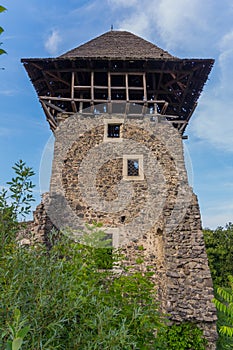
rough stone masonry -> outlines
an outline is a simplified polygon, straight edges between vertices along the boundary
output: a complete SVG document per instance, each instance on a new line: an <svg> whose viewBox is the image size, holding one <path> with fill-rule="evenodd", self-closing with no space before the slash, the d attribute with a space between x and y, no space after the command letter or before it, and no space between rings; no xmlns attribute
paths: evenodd
<svg viewBox="0 0 233 350"><path fill-rule="evenodd" d="M157 287L163 310L170 315L171 322L193 321L204 329L204 333L209 342L208 349L215 350L216 332L216 311L212 303L213 287L202 232L200 214L197 198L188 183L184 160L182 137L170 123L166 121L166 116L146 114L142 115L110 114L106 113L102 114L98 113L86 115L78 113L68 117L64 113L60 115L59 124L55 132L55 142L53 166L51 180L50 193L44 196L44 201L38 207L34 214L35 219L31 226L37 239L45 240L48 232L52 226L59 228L70 226L74 232L94 221L101 222L107 233L111 234L113 245L122 248L127 257L126 264L137 266L136 261L138 256L143 258L143 269L151 268L154 273L152 277ZM116 138L108 135L108 127L118 126L120 131ZM132 162L136 163L135 173L131 174L128 168Z"/></svg>
<svg viewBox="0 0 233 350"><path fill-rule="evenodd" d="M197 200L188 182L184 161L182 138L197 104L200 95L214 63L214 59L179 58L160 48L154 44L129 32L111 30L55 58L25 58L22 62L36 91L50 127L55 136L55 145L52 174L49 193L43 195L43 200L35 212L34 221L29 224L36 238L46 242L46 235L53 226L59 230L68 226L78 237L87 223L101 222L114 247L121 247L126 255L125 263L138 269L137 258L141 259L140 269L152 271L162 309L169 314L171 322L193 321L203 328L209 343L208 349L215 349L216 331L216 312L212 303L213 293L212 283L201 228L200 213Z"/></svg>

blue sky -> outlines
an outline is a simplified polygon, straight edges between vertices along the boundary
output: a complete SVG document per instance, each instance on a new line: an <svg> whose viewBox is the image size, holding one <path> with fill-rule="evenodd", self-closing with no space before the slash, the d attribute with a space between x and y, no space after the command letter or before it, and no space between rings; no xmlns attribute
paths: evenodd
<svg viewBox="0 0 233 350"><path fill-rule="evenodd" d="M1 36L2 46L9 54L0 56L0 76L0 186L4 185L13 175L11 168L17 160L22 159L35 170L36 196L38 205L40 199L39 174L42 155L51 134L35 92L20 62L20 58L39 57L52 57L57 56L109 30L113 23L114 29L128 30L150 41L180 58L215 58L215 64L186 132L190 138L184 142L191 157L194 191L198 195L202 216L203 226L214 228L233 221L233 83L233 0L145 0L98 0L94 1L68 0L54 1L37 0L5 1L0 3L9 10L0 15L0 25L6 30ZM49 177L48 172L42 176ZM43 171L47 167L44 162Z"/></svg>

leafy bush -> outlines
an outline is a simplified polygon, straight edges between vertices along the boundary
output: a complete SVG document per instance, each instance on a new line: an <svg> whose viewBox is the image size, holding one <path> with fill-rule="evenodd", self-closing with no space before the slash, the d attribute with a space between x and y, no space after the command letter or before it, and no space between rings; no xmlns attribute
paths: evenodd
<svg viewBox="0 0 233 350"><path fill-rule="evenodd" d="M205 242L209 263L210 268L213 281L215 287L219 286L223 287L228 285L228 275L231 275L233 272L233 224L229 223L224 227L226 228L220 227L214 230L207 229L203 231L204 235Z"/></svg>
<svg viewBox="0 0 233 350"><path fill-rule="evenodd" d="M100 270L100 262L106 262L103 267L110 267L119 256L115 253L105 249L77 243L69 235L63 235L52 245L50 251L45 245L21 246L17 243L18 217L26 215L30 210L30 205L33 199L31 177L35 173L20 160L14 168L16 175L8 184L10 189L1 191L0 198L0 239L2 243L0 254L0 325L1 333L0 348L19 349L23 343L24 348L29 349L120 349L150 349L155 347L158 340L154 336L154 331L162 327L162 317L159 313L153 285L148 277L138 273L119 274L115 275L111 269ZM51 241L55 240L52 232ZM109 255L111 255L109 266Z"/></svg>
<svg viewBox="0 0 233 350"><path fill-rule="evenodd" d="M163 348L160 349L179 350L205 350L207 343L203 336L203 331L196 326L195 324L191 323L183 323L179 324L175 324L167 328L164 333L163 338Z"/></svg>
<svg viewBox="0 0 233 350"><path fill-rule="evenodd" d="M214 298L214 302L218 311L218 326L219 334L218 349L225 349L225 350L233 348L233 277L229 275L229 287L227 288L218 287L216 293L216 297Z"/></svg>
<svg viewBox="0 0 233 350"><path fill-rule="evenodd" d="M154 284L150 281L150 272L144 274L127 270L119 270L120 258L119 252L105 247L102 233L95 229L80 243L75 242L69 232L59 235L52 232L49 238L52 243L47 245L37 244L33 246L25 246L19 245L16 238L18 227L17 219L19 215L26 215L30 210L33 184L30 179L34 172L21 161L14 167L17 176L9 183L9 191L3 190L0 196L0 239L2 243L0 254L0 348L10 350L28 349L39 350L50 350L59 349L72 350L76 349L89 350L122 350L183 349L203 350L204 342L201 331L190 325L173 326L169 329L164 325L165 319L160 312L156 297ZM91 244L90 237L95 240L99 237L101 244L96 250L96 244ZM117 261L118 271L111 269Z"/></svg>
<svg viewBox="0 0 233 350"><path fill-rule="evenodd" d="M99 270L90 248L74 242L67 237L63 237L49 251L42 244L35 247L20 247L12 243L10 247L1 258L0 265L1 270L0 281L0 302L1 308L0 327L4 335L1 346L9 339L8 325L13 323L14 311L17 307L21 312L22 319L27 321L30 331L25 337L24 346L29 349L137 349L155 349L157 340L152 332L161 328L162 324L161 319L155 299L154 287L147 277L137 273L115 276L111 270Z"/></svg>
<svg viewBox="0 0 233 350"><path fill-rule="evenodd" d="M15 177L11 178L13 179L7 183L8 187L7 189L3 188L0 192L0 252L4 250L6 246L15 240L17 232L19 229L19 224L18 220L23 218L30 213L31 208L31 204L34 200L32 192L34 187L35 187L32 182L31 179L34 175L32 168L26 166L25 162L19 160L12 169L15 171Z"/></svg>
<svg viewBox="0 0 233 350"><path fill-rule="evenodd" d="M233 223L229 223L224 227L219 227L214 230L208 229L204 230L204 236L210 269L215 289L215 297L214 301L218 312L218 321L217 323L219 335L217 346L217 350L224 350L233 349L233 339L230 335L232 334L232 328L233 322L232 317L229 313L230 309L229 305L229 297L232 293L232 286L229 286L229 275L233 274Z"/></svg>

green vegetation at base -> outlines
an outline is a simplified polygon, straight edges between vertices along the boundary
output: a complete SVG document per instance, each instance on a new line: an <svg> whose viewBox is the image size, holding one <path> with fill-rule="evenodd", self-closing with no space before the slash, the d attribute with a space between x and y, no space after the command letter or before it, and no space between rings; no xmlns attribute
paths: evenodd
<svg viewBox="0 0 233 350"><path fill-rule="evenodd" d="M151 280L151 273L136 272L132 270L125 270L121 263L121 256L118 251L101 246L96 249L96 244L87 243L91 235L86 236L81 242L76 242L68 232L59 235L53 231L49 237L51 244L20 245L17 239L17 233L19 229L18 218L27 214L30 210L30 205L33 199L32 194L33 185L30 179L34 174L31 168L27 167L24 162L20 161L15 166L16 177L8 183L9 189L1 191L0 198L0 238L1 242L0 257L0 348L10 350L30 349L39 350L63 349L68 350L80 349L85 350L99 349L104 350L153 350L190 349L200 350L204 349L205 341L202 336L202 331L192 324L167 327L166 318L159 310L154 285ZM93 239L97 239L99 234L101 245L106 243L100 228L100 232L92 230ZM117 262L117 271L111 268Z"/></svg>
<svg viewBox="0 0 233 350"><path fill-rule="evenodd" d="M220 227L214 230L206 229L203 231L207 252L211 273L214 285L215 286L227 287L229 282L228 277L229 275L233 275L233 224L229 223L224 227L226 228Z"/></svg>
<svg viewBox="0 0 233 350"><path fill-rule="evenodd" d="M204 235L209 264L214 286L215 296L214 300L218 313L218 327L219 337L217 345L217 350L228 350L233 349L233 223L229 223L224 228L219 226L216 230L204 229Z"/></svg>
<svg viewBox="0 0 233 350"><path fill-rule="evenodd" d="M192 323L182 323L178 325L176 324L175 324L167 328L165 332L164 339L166 339L165 343L166 345L166 349L173 350L178 350L176 349L183 350L191 349L194 350L204 350L206 349L207 341L203 338L203 334L202 330L201 330Z"/></svg>

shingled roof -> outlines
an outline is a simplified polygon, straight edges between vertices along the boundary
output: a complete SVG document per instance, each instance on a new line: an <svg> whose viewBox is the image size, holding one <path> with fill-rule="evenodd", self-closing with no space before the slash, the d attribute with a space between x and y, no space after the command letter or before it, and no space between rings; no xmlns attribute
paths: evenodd
<svg viewBox="0 0 233 350"><path fill-rule="evenodd" d="M151 43L127 31L116 31L112 30L95 38L84 44L56 58L27 58L21 60L35 88L52 130L56 130L57 120L57 115L63 113L71 115L84 108L89 108L95 110L94 105L108 102L109 106L120 101L149 106L155 101L164 103L165 109L157 104L157 111L162 114L166 113L167 120L172 120L174 126L183 133L196 106L198 99L214 63L213 59L180 58L173 56L166 51ZM139 86L130 82L133 75L139 75ZM118 77L117 87L114 81L114 75ZM126 73L128 78L123 79ZM121 94L115 92L119 89Z"/></svg>
<svg viewBox="0 0 233 350"><path fill-rule="evenodd" d="M126 31L116 31L112 30L101 35L76 48L69 51L58 57L61 58L99 58L122 59L171 59L175 57L170 54L166 51L134 34Z"/></svg>

